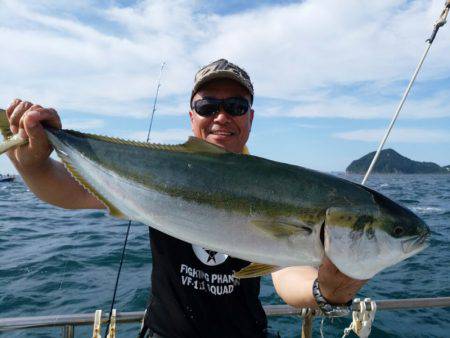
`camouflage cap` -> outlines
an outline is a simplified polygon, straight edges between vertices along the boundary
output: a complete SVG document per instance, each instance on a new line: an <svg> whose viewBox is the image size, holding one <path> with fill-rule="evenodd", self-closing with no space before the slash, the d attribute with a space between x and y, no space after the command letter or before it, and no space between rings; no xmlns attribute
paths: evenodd
<svg viewBox="0 0 450 338"><path fill-rule="evenodd" d="M251 103L253 103L253 99L254 93L253 85L247 72L241 68L225 59L219 59L205 66L198 71L195 76L194 81L194 86L191 95L191 100L202 85L213 80L227 78L236 81L248 90L251 96Z"/></svg>

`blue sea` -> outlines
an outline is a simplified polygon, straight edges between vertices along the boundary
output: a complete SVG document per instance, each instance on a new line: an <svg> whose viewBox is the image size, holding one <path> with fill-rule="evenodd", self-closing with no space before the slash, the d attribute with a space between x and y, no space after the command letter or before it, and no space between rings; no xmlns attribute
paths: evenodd
<svg viewBox="0 0 450 338"><path fill-rule="evenodd" d="M127 223L110 217L101 211L81 211L65 210L45 204L36 198L21 181L0 184L0 318L26 316L35 316L83 313L93 313L97 309L109 311ZM368 185L411 209L425 220L432 229L431 245L423 252L403 262L380 273L361 290L360 296L376 299L393 299L423 297L450 296L450 175L381 175L370 178ZM120 311L142 311L146 306L149 292L152 266L147 227L137 223L132 226L117 295L116 308ZM404 311L381 311L377 313L371 337L450 337L450 308L444 309L419 309ZM301 320L295 317L273 317L268 319L270 327L280 332L282 337L300 337ZM12 331L0 333L0 337L61 337L61 329L57 328ZM323 332L325 337L342 337L343 329L351 323L349 318L324 321ZM261 296L262 304L280 304L269 278L263 278ZM117 337L136 337L139 324L119 325ZM88 337L92 331L92 327L77 327L75 337ZM314 321L314 337L319 335L320 319ZM362 177L341 175L348 179L360 182Z"/></svg>

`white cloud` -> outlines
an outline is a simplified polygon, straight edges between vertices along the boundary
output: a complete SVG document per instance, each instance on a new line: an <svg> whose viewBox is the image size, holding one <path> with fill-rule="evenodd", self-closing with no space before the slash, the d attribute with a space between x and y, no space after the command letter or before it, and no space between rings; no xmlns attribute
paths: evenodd
<svg viewBox="0 0 450 338"><path fill-rule="evenodd" d="M396 143L431 143L450 142L450 136L449 131L412 128L394 128L389 138L389 142ZM333 137L341 139L353 141L376 142L380 142L385 133L385 129L361 129L352 131L337 133L333 134Z"/></svg>
<svg viewBox="0 0 450 338"><path fill-rule="evenodd" d="M77 120L71 119L64 119L63 124L64 122L63 128L67 129L80 130L84 130L97 129L102 127L105 125L105 121L100 119Z"/></svg>
<svg viewBox="0 0 450 338"><path fill-rule="evenodd" d="M222 54L241 61L255 75L256 91L262 95L286 98L294 98L306 91L317 90L324 86L352 84L364 81L394 81L409 77L424 47L424 40L430 32L431 26L442 7L442 1L415 1L409 6L406 1L390 0L363 2L355 0L342 1L327 0L325 1L307 1L287 6L275 6L218 19L212 29L217 37L208 42L198 51L198 57L202 56L206 59ZM443 67L448 68L435 59L445 60L445 53L435 51L434 70L428 66L428 76L442 76L435 69ZM445 39L440 39L439 44L447 50L450 45Z"/></svg>
<svg viewBox="0 0 450 338"><path fill-rule="evenodd" d="M296 4L263 6L240 13L222 15L202 12L202 1L188 0L148 0L124 7L101 7L98 3L85 0L76 5L49 1L23 2L4 0L0 3L0 44L7 47L1 56L0 72L5 80L0 83L0 100L4 105L16 96L59 108L106 115L121 115L125 112L132 117L145 117L150 109L161 61L167 61L160 98L173 103L159 108L160 114L185 114L193 75L200 65L220 57L226 57L245 67L254 79L257 97L281 99L282 108L273 107L277 115L300 116L334 116L364 118L390 116L394 103L380 96L379 89L391 93L399 87L398 83L409 78L424 48L424 42L442 8L442 0L383 0L364 2L356 0L307 0ZM443 38L445 26L437 39L419 79L423 81L450 77L450 64L446 61L450 51L450 40ZM415 100L412 116L423 117L431 113L437 116L450 116L446 103L439 99ZM346 87L366 84L365 92L372 97L379 97L378 101L357 99L357 94L347 92ZM306 102L293 109L284 109L283 100ZM90 11L95 19L87 22L79 12Z"/></svg>
<svg viewBox="0 0 450 338"><path fill-rule="evenodd" d="M8 20L8 26L0 27L0 42L9 46L8 53L3 53L0 68L3 74L9 81L1 85L0 97L2 101L8 102L15 97L20 97L65 109L80 110L99 114L116 115L122 114L125 106L130 115L141 116L147 105L137 101L145 99L151 101L154 90L161 60L169 62L164 76L170 78L163 83L161 95L176 95L188 88L195 70L188 58L183 58L187 48L174 42L170 43L164 34L158 38L149 30L140 32L146 38L124 37L103 33L88 25L71 18L62 18L41 14L13 1L5 1L0 4L0 10L7 12L18 22L12 27ZM102 15L109 15L107 9ZM182 48L177 54L175 50ZM22 22L28 23L23 27ZM175 30L171 33L177 35ZM179 72L179 66L183 71Z"/></svg>
<svg viewBox="0 0 450 338"><path fill-rule="evenodd" d="M281 103L266 105L257 111L262 115L271 117L282 116L295 117L350 118L361 119L388 118L392 117L398 105L398 101L390 99L381 103L350 96L340 96L327 99L316 99L294 105L292 108L287 108ZM400 115L402 119L436 118L450 116L450 107L447 103L450 96L450 92L446 90L440 91L423 99L419 99L411 97L405 104Z"/></svg>

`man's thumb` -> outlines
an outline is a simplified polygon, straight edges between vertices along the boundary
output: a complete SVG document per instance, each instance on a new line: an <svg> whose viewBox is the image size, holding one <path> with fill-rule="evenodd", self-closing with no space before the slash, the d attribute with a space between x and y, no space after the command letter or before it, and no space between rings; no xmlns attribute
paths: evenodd
<svg viewBox="0 0 450 338"><path fill-rule="evenodd" d="M49 146L47 136L44 129L40 123L32 121L29 122L24 124L25 131L28 136L31 149L32 148L38 148L43 147L48 148Z"/></svg>

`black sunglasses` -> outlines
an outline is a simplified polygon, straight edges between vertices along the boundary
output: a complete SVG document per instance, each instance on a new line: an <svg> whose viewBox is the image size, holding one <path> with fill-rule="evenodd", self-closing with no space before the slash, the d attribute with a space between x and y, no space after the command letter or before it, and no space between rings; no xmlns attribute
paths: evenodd
<svg viewBox="0 0 450 338"><path fill-rule="evenodd" d="M250 103L245 98L239 97L234 97L223 99L209 98L207 97L202 99L194 101L192 107L196 113L204 117L210 117L219 112L221 107L228 114L232 116L243 116L249 111L250 107Z"/></svg>

